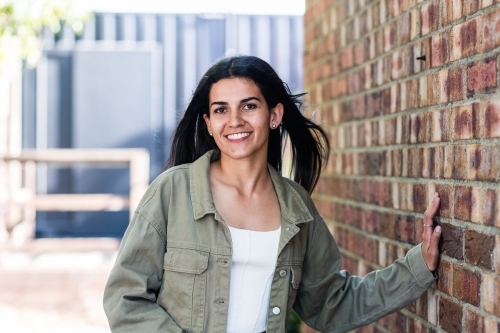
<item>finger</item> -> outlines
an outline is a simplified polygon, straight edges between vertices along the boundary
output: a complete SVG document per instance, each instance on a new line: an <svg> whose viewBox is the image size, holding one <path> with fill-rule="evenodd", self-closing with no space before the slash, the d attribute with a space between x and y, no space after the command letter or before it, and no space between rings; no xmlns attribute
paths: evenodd
<svg viewBox="0 0 500 333"><path fill-rule="evenodd" d="M437 268L437 264L439 255L439 243L441 235L441 227L437 226L433 231L430 241L429 247L426 252L427 252L426 255L428 259L428 263L426 260L426 263L428 267L431 271L433 271Z"/></svg>
<svg viewBox="0 0 500 333"><path fill-rule="evenodd" d="M432 222L432 219L436 213L439 207L440 199L439 194L436 192L435 192L431 201L426 211L428 219L429 218Z"/></svg>
<svg viewBox="0 0 500 333"><path fill-rule="evenodd" d="M428 248L430 242L430 238L432 237L434 230L433 225L434 227L433 218L437 211L439 207L440 200L439 196L437 192L435 192L424 214L424 220L423 241Z"/></svg>

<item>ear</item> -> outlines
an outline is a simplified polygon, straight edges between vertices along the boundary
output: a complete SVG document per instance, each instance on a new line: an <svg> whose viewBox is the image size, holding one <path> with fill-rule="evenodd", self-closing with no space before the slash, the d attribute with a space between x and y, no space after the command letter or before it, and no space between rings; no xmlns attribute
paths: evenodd
<svg viewBox="0 0 500 333"><path fill-rule="evenodd" d="M270 126L272 129L272 125L274 124L277 126L276 127L280 125L283 119L284 107L282 103L278 103L275 107L270 110Z"/></svg>
<svg viewBox="0 0 500 333"><path fill-rule="evenodd" d="M213 133L212 132L210 124L210 119L207 114L203 114L203 117L206 123L207 128L209 133Z"/></svg>

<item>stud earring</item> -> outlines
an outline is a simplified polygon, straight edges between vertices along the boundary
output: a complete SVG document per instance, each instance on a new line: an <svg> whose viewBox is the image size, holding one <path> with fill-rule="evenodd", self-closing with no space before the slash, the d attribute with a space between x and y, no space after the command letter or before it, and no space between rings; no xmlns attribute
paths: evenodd
<svg viewBox="0 0 500 333"><path fill-rule="evenodd" d="M212 132L209 132L209 135L212 136L213 136Z"/></svg>
<svg viewBox="0 0 500 333"><path fill-rule="evenodd" d="M273 129L276 129L276 124L273 123L272 126Z"/></svg>

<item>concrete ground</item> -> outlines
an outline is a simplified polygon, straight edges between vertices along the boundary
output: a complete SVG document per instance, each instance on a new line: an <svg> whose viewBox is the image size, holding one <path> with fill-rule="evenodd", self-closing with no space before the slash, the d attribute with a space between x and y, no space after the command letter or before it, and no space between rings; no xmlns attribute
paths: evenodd
<svg viewBox="0 0 500 333"><path fill-rule="evenodd" d="M4 246L0 248L0 321L3 332L16 333L32 332L37 333L49 332L54 333L65 332L106 333L110 332L102 306L102 295L107 277L114 262L119 243L116 239L38 239L19 247Z"/></svg>

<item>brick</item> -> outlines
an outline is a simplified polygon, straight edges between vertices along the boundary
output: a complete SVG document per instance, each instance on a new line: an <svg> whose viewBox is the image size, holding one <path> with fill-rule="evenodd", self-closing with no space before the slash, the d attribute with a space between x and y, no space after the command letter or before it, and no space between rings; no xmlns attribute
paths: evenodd
<svg viewBox="0 0 500 333"><path fill-rule="evenodd" d="M497 9L483 16L482 39L483 46L482 48L483 52L487 52L499 46L500 46L500 8Z"/></svg>
<svg viewBox="0 0 500 333"><path fill-rule="evenodd" d="M382 0L380 1L379 16L379 20L380 24L385 23L388 17L387 11L386 0Z"/></svg>
<svg viewBox="0 0 500 333"><path fill-rule="evenodd" d="M398 232L397 235L397 239L400 241L411 244L416 244L415 239L415 219L411 216L405 216L397 215L396 220Z"/></svg>
<svg viewBox="0 0 500 333"><path fill-rule="evenodd" d="M477 171L479 166L481 162L481 157L479 153L479 149L482 148L478 145L469 145L466 147L467 155L467 180L476 180L477 178Z"/></svg>
<svg viewBox="0 0 500 333"><path fill-rule="evenodd" d="M494 259L495 267L495 271L496 273L500 273L500 235L496 235L495 238L495 248L494 255L495 261Z"/></svg>
<svg viewBox="0 0 500 333"><path fill-rule="evenodd" d="M469 309L465 309L465 332L484 333L500 333L499 324L491 319Z"/></svg>
<svg viewBox="0 0 500 333"><path fill-rule="evenodd" d="M461 18L462 18L462 0L452 0L450 1L441 1L442 7L442 20L443 26L445 26Z"/></svg>
<svg viewBox="0 0 500 333"><path fill-rule="evenodd" d="M454 218L462 220L469 221L471 216L472 196L472 188L464 186L456 186L454 194L455 207L454 212Z"/></svg>
<svg viewBox="0 0 500 333"><path fill-rule="evenodd" d="M380 214L371 210L370 211L364 212L365 220L365 224L362 228L367 231L372 233L376 233L380 232Z"/></svg>
<svg viewBox="0 0 500 333"><path fill-rule="evenodd" d="M474 305L479 306L480 302L481 273L473 272L457 264L453 264L453 290L452 295L457 298L470 304Z"/></svg>
<svg viewBox="0 0 500 333"><path fill-rule="evenodd" d="M493 226L498 219L500 219L500 216L498 216L498 207L500 204L500 196L498 192L493 189L486 189L484 197L482 201L483 203L481 210L483 213L482 222L486 225Z"/></svg>
<svg viewBox="0 0 500 333"><path fill-rule="evenodd" d="M398 44L400 46L407 44L410 40L410 15L409 13L405 13L399 18L397 22L397 26Z"/></svg>
<svg viewBox="0 0 500 333"><path fill-rule="evenodd" d="M409 75L409 68L408 61L410 57L409 48L407 48L401 51L395 51L392 55L392 61L393 65L392 70L392 79L397 79L403 77L405 77Z"/></svg>
<svg viewBox="0 0 500 333"><path fill-rule="evenodd" d="M431 161L431 177L434 178L442 178L443 176L444 160L444 148L443 146L439 146L437 147L431 147L430 149Z"/></svg>
<svg viewBox="0 0 500 333"><path fill-rule="evenodd" d="M464 69L461 65L457 67L449 68L447 79L447 84L446 86L448 95L447 98L448 101L457 101L462 100L466 98L466 94L465 87L463 83Z"/></svg>
<svg viewBox="0 0 500 333"><path fill-rule="evenodd" d="M419 73L422 69L422 64L423 60L417 60L416 58L424 55L425 54L425 50L423 48L423 44L419 43L415 43L412 48L412 56L413 54L412 61L413 65L411 68L411 73Z"/></svg>
<svg viewBox="0 0 500 333"><path fill-rule="evenodd" d="M468 65L467 74L467 96L472 97L476 93L490 93L495 91L497 86L497 69L495 60L489 60Z"/></svg>
<svg viewBox="0 0 500 333"><path fill-rule="evenodd" d="M391 187L389 182L377 182L374 184L376 184L374 193L376 194L376 198L375 203L376 203L380 206L388 207L390 204L390 200L391 196L390 189Z"/></svg>
<svg viewBox="0 0 500 333"><path fill-rule="evenodd" d="M459 140L470 139L479 137L479 125L477 112L474 112L472 104L470 104L457 107L453 108L453 113L452 111L454 127L453 140Z"/></svg>
<svg viewBox="0 0 500 333"><path fill-rule="evenodd" d="M353 51L352 47L349 47L347 48L341 52L341 68L344 69L348 68L353 66Z"/></svg>
<svg viewBox="0 0 500 333"><path fill-rule="evenodd" d="M442 110L438 110L432 111L430 119L431 123L431 127L430 142L445 142L449 140L451 136L450 133L451 128L451 124L450 109L443 109Z"/></svg>
<svg viewBox="0 0 500 333"><path fill-rule="evenodd" d="M498 181L500 178L500 146L493 144L489 145L485 144L480 146L477 150L476 156L477 162L477 166L476 179L484 181Z"/></svg>
<svg viewBox="0 0 500 333"><path fill-rule="evenodd" d="M461 306L457 304L450 300L441 297L439 301L439 324L441 328L450 333L462 333L462 324L463 310Z"/></svg>
<svg viewBox="0 0 500 333"><path fill-rule="evenodd" d="M381 214L380 223L380 235L392 239L397 239L397 235L396 220L395 215L392 213L383 213Z"/></svg>
<svg viewBox="0 0 500 333"><path fill-rule="evenodd" d="M471 221L475 223L481 223L483 203L482 189L477 187L472 187L471 197L472 201L471 206Z"/></svg>
<svg viewBox="0 0 500 333"><path fill-rule="evenodd" d="M491 100L487 102L484 113L484 138L500 137L500 100Z"/></svg>
<svg viewBox="0 0 500 333"><path fill-rule="evenodd" d="M413 143L417 143L418 136L420 132L421 128L422 118L421 114L411 114L410 117L410 126L411 130L410 137L410 142Z"/></svg>
<svg viewBox="0 0 500 333"><path fill-rule="evenodd" d="M440 245L440 252L456 259L463 260L463 234L462 230L458 227L449 224L443 223L441 224L442 230L442 241Z"/></svg>
<svg viewBox="0 0 500 333"><path fill-rule="evenodd" d="M374 37L375 39L375 56L377 56L381 55L384 51L384 33L383 29L381 29L376 32Z"/></svg>
<svg viewBox="0 0 500 333"><path fill-rule="evenodd" d="M470 263L476 266L484 268L488 270L493 270L493 254L495 239L493 235L489 235L468 229L465 234L465 260Z"/></svg>
<svg viewBox="0 0 500 333"><path fill-rule="evenodd" d="M422 318L427 318L428 310L427 308L428 304L428 294L425 292L420 298L416 300L415 305L415 311L416 315Z"/></svg>
<svg viewBox="0 0 500 333"><path fill-rule="evenodd" d="M451 178L456 179L466 179L467 177L468 166L467 155L467 151L465 146L453 146L452 169Z"/></svg>
<svg viewBox="0 0 500 333"><path fill-rule="evenodd" d="M413 202L415 211L423 213L426 210L427 206L427 190L424 184L415 184L413 187Z"/></svg>
<svg viewBox="0 0 500 333"><path fill-rule="evenodd" d="M441 98L440 95L440 91L439 87L440 81L440 74L438 71L437 73L429 74L427 77L428 81L427 85L428 89L427 95L428 105L434 105L439 104Z"/></svg>
<svg viewBox="0 0 500 333"><path fill-rule="evenodd" d="M440 199L440 205L438 210L436 214L437 216L446 217L446 218L451 217L451 211L452 189L453 189L451 185L439 184L435 186L435 191L439 193Z"/></svg>
<svg viewBox="0 0 500 333"><path fill-rule="evenodd" d="M418 26L419 28L420 18L419 11L416 9L415 9L410 12L410 40L412 40L416 39L419 35Z"/></svg>
<svg viewBox="0 0 500 333"><path fill-rule="evenodd" d="M427 295L428 295L427 300L428 300L427 309L427 315L426 319L432 324L436 326L437 325L438 315L437 309L438 307L438 297L437 295L433 295L428 292Z"/></svg>
<svg viewBox="0 0 500 333"><path fill-rule="evenodd" d="M483 304L484 310L488 312L497 316L500 316L500 308L498 305L498 299L500 299L500 278L487 274L483 274Z"/></svg>
<svg viewBox="0 0 500 333"><path fill-rule="evenodd" d="M409 167L408 174L410 177L419 178L423 175L421 174L422 170L420 163L421 165L423 149L419 148L413 148L409 150Z"/></svg>
<svg viewBox="0 0 500 333"><path fill-rule="evenodd" d="M423 76L418 79L419 95L419 104L418 102L419 107L424 107L428 105L429 105L428 98L428 90L427 83L428 81L427 76Z"/></svg>
<svg viewBox="0 0 500 333"><path fill-rule="evenodd" d="M421 173L421 174L423 178L430 178L431 176L431 163L433 162L431 156L431 148L425 147L424 147L422 151Z"/></svg>
<svg viewBox="0 0 500 333"><path fill-rule="evenodd" d="M463 1L462 6L463 15L465 16L470 15L478 11L479 9L479 1L475 0L476 1Z"/></svg>
<svg viewBox="0 0 500 333"><path fill-rule="evenodd" d="M391 88L384 89L381 93L381 110L383 114L389 114L391 110L390 111L391 105Z"/></svg>
<svg viewBox="0 0 500 333"><path fill-rule="evenodd" d="M391 24L384 27L384 52L388 52L396 46L397 44L396 35L397 37L397 27L395 24Z"/></svg>
<svg viewBox="0 0 500 333"><path fill-rule="evenodd" d="M443 177L446 178L451 178L453 169L453 149L454 147L450 145L443 147L443 157L444 161L443 166Z"/></svg>
<svg viewBox="0 0 500 333"><path fill-rule="evenodd" d="M452 293L453 284L453 265L450 261L441 260L438 267L438 271L437 290L438 290L449 295L453 294Z"/></svg>
<svg viewBox="0 0 500 333"><path fill-rule="evenodd" d="M451 60L459 60L476 54L480 39L481 22L480 18L476 18L453 27L452 32L452 49Z"/></svg>
<svg viewBox="0 0 500 333"><path fill-rule="evenodd" d="M422 6L421 11L421 32L422 36L423 36L437 29L439 21L439 8L435 1L431 1L433 2L429 2Z"/></svg>
<svg viewBox="0 0 500 333"><path fill-rule="evenodd" d="M450 57L449 47L449 32L443 32L445 33L433 35L431 39L431 68L439 67L445 64L449 61Z"/></svg>
<svg viewBox="0 0 500 333"><path fill-rule="evenodd" d="M404 90L406 95L406 99L403 103L402 101L401 103L406 105L406 108L410 109L418 107L418 97L419 99L418 92L419 94L418 88L418 82L419 82L416 78L415 80L411 80L401 83L401 86L405 86Z"/></svg>

